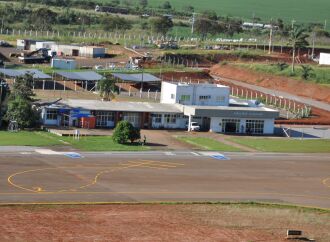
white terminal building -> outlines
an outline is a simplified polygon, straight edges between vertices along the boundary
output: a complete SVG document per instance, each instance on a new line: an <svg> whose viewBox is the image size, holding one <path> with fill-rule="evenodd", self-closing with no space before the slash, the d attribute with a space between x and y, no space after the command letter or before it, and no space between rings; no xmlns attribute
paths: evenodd
<svg viewBox="0 0 330 242"><path fill-rule="evenodd" d="M196 122L200 125L202 130L223 133L271 134L274 134L274 121L279 115L279 111L268 108L254 100L238 100L230 99L230 88L226 86L214 84L195 84L168 82L163 81L161 87L161 94L160 103L136 102L110 102L90 100L78 100L72 99L59 101L42 107L42 121L45 126L86 127L86 124L82 124L82 120L91 120L89 128L113 128L118 121L125 120L131 122L134 126L139 128L160 129L190 129L192 122Z"/></svg>

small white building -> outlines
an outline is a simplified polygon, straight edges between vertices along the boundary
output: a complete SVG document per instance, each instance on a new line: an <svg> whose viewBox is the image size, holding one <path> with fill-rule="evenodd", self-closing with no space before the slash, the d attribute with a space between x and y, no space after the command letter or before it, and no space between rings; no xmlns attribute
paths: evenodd
<svg viewBox="0 0 330 242"><path fill-rule="evenodd" d="M320 53L319 64L322 65L330 65L330 53Z"/></svg>
<svg viewBox="0 0 330 242"><path fill-rule="evenodd" d="M160 103L168 103L172 104L177 103L185 105L191 105L214 106L229 106L229 98L230 90L228 86L219 85L215 84L198 84L178 83L162 82Z"/></svg>
<svg viewBox="0 0 330 242"><path fill-rule="evenodd" d="M77 64L75 60L71 59L61 59L53 58L51 62L51 67L56 69L60 69L71 70L76 69Z"/></svg>
<svg viewBox="0 0 330 242"><path fill-rule="evenodd" d="M107 50L103 47L97 46L91 46L71 45L61 44L57 44L52 46L52 51L58 52L57 53L57 55L62 56L75 56L96 58L100 57L101 58L105 57L106 51Z"/></svg>

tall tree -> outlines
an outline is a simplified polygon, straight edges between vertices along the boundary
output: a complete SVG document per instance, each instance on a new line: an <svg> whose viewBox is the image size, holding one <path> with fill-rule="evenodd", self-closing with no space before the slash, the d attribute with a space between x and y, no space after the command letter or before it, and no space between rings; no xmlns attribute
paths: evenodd
<svg viewBox="0 0 330 242"><path fill-rule="evenodd" d="M290 32L289 43L292 48L292 63L291 72L294 73L295 69L295 65L296 49L302 48L308 46L308 42L306 39L308 36L303 28L299 27L294 27Z"/></svg>
<svg viewBox="0 0 330 242"><path fill-rule="evenodd" d="M173 23L172 19L166 16L161 16L163 17L158 17L154 19L151 20L151 25L153 30L157 33L161 33L162 35L166 35L167 32L173 27Z"/></svg>
<svg viewBox="0 0 330 242"><path fill-rule="evenodd" d="M33 109L32 104L34 94L32 90L32 85L33 79L32 75L28 74L28 75L17 77L13 86L9 97L8 106L5 118L8 122L12 121L16 121L19 127L22 128L31 127L35 125L38 119L38 113Z"/></svg>
<svg viewBox="0 0 330 242"><path fill-rule="evenodd" d="M139 0L139 4L141 5L142 9L145 9L148 5L148 0Z"/></svg>
<svg viewBox="0 0 330 242"><path fill-rule="evenodd" d="M114 93L117 92L118 94L118 89L116 85L115 84L115 80L111 78L107 78L100 81L99 84L100 95L105 101L109 101L114 98Z"/></svg>

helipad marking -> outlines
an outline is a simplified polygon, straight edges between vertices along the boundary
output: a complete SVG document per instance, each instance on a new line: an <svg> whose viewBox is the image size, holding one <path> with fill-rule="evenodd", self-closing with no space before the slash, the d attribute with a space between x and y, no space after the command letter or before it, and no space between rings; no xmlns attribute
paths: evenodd
<svg viewBox="0 0 330 242"><path fill-rule="evenodd" d="M226 155L219 154L217 155L212 155L211 157L218 160L230 160L230 158L225 156Z"/></svg>
<svg viewBox="0 0 330 242"><path fill-rule="evenodd" d="M83 156L78 153L74 152L66 152L68 153L64 153L64 155L70 158L76 159L83 158Z"/></svg>

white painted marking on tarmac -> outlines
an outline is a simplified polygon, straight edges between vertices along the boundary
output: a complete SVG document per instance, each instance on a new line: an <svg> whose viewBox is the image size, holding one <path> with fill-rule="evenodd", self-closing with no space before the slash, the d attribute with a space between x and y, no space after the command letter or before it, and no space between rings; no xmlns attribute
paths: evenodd
<svg viewBox="0 0 330 242"><path fill-rule="evenodd" d="M76 159L83 158L83 156L78 153L74 152L66 152L62 154L64 154L64 155L70 158Z"/></svg>
<svg viewBox="0 0 330 242"><path fill-rule="evenodd" d="M31 155L33 153L31 152L20 152L20 154L25 155Z"/></svg>
<svg viewBox="0 0 330 242"><path fill-rule="evenodd" d="M172 156L177 155L172 152L165 152L165 155Z"/></svg>
<svg viewBox="0 0 330 242"><path fill-rule="evenodd" d="M199 156L201 155L195 152L191 152L191 154L193 154L195 156Z"/></svg>
<svg viewBox="0 0 330 242"><path fill-rule="evenodd" d="M62 155L60 154L62 153L58 152L48 149L37 149L34 151L40 154L47 155Z"/></svg>
<svg viewBox="0 0 330 242"><path fill-rule="evenodd" d="M199 154L201 154L203 156L210 156L223 155L218 152L199 152Z"/></svg>

